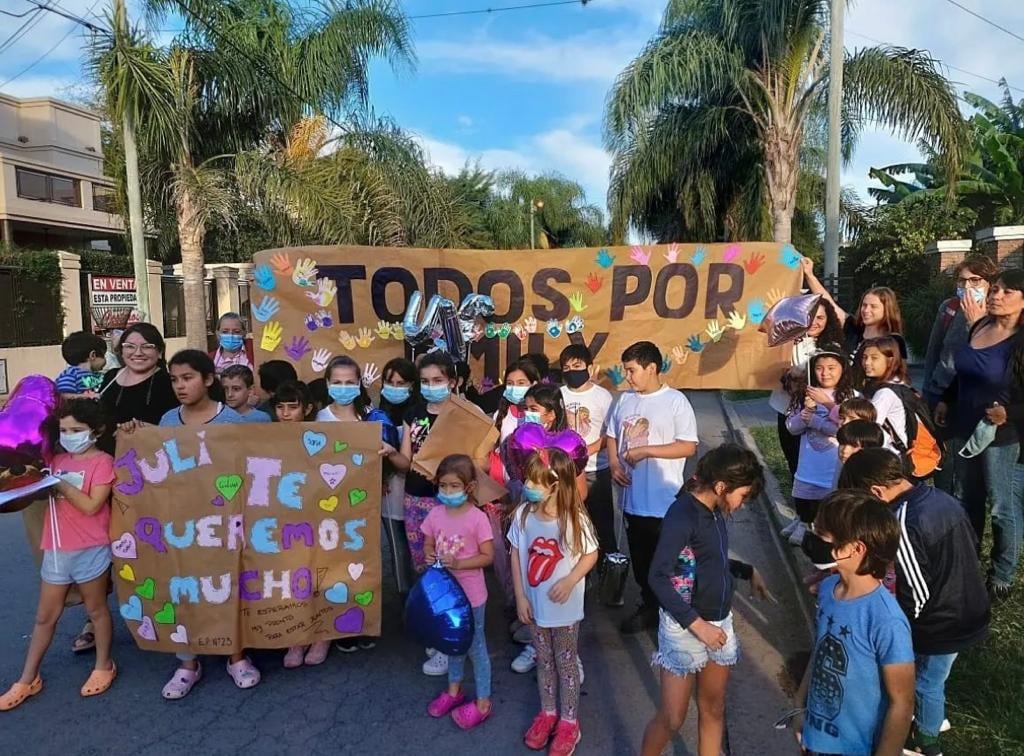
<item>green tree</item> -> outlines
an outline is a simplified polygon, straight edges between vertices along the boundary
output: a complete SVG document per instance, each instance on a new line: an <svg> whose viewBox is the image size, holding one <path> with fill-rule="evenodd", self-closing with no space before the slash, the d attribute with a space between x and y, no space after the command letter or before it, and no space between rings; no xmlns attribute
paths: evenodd
<svg viewBox="0 0 1024 756"><path fill-rule="evenodd" d="M613 235L619 239L631 224L648 232L663 226L666 214L681 216L689 228L743 230L758 229L758 216L770 216L772 239L791 242L800 183L802 150L808 123L823 110L828 78L827 0L669 0L659 31L640 54L621 74L610 92L606 116L606 141L614 156L609 197ZM951 176L958 172L964 132L953 89L926 52L890 47L864 48L846 56L843 130L848 158L861 126L872 121L888 127L904 138L925 138L939 147Z"/></svg>

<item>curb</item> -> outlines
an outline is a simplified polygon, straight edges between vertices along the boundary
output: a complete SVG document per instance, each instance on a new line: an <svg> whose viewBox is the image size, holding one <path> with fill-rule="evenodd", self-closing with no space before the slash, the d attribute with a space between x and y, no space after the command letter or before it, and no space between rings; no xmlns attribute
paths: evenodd
<svg viewBox="0 0 1024 756"><path fill-rule="evenodd" d="M760 496L771 521L772 540L784 563L795 588L805 623L812 633L814 629L814 609L810 595L804 586L797 554L788 544L783 544L779 531L783 523L793 518L795 514L782 492L778 481L767 466L758 445L729 402L725 400L719 391L718 399L731 434L736 442L753 452L764 469L765 475L765 489Z"/></svg>

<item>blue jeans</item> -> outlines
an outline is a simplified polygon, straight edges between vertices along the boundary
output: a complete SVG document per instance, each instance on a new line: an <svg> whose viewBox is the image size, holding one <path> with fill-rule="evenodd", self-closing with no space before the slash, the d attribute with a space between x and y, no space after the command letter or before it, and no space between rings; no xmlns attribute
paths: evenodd
<svg viewBox="0 0 1024 756"><path fill-rule="evenodd" d="M992 566L990 574L992 583L997 586L1009 586L1013 583L1020 557L1021 539L1024 534L1024 507L1021 502L1024 489L1024 470L1018 463L1019 443L1000 446L990 446L974 459L958 458L958 469L963 503L978 539L979 550L985 527L986 501L991 505L992 534L993 542L991 557ZM958 451L963 445L959 439L954 442Z"/></svg>
<svg viewBox="0 0 1024 756"><path fill-rule="evenodd" d="M489 699L491 695L491 665L486 645L485 630L485 614L486 604L473 608L474 624L474 634L468 655L460 656L453 656L449 657L448 678L449 684L461 683L464 675L466 657L470 658L473 664L476 686L476 699Z"/></svg>
<svg viewBox="0 0 1024 756"><path fill-rule="evenodd" d="M915 660L916 668L915 693L915 721L919 730L926 736L938 737L942 723L945 718L945 684L958 653L942 655L917 655Z"/></svg>

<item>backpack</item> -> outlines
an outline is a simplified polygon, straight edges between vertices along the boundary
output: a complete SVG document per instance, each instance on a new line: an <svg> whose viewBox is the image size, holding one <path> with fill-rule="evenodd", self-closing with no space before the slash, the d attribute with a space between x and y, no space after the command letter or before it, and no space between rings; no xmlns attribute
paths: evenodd
<svg viewBox="0 0 1024 756"><path fill-rule="evenodd" d="M961 300L957 297L953 297L943 302L942 319L942 330L947 332L961 308Z"/></svg>
<svg viewBox="0 0 1024 756"><path fill-rule="evenodd" d="M911 386L895 383L886 383L876 388L889 388L899 397L905 410L907 442L904 446L888 418L882 426L892 440L893 445L904 459L907 472L915 479L919 480L927 478L940 468L945 452L945 447L927 405L921 397Z"/></svg>

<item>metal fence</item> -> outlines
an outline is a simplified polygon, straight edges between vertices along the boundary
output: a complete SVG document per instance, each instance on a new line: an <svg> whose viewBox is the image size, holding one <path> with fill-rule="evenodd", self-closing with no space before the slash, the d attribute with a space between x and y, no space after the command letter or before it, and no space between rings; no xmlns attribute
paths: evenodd
<svg viewBox="0 0 1024 756"><path fill-rule="evenodd" d="M23 347L61 344L63 337L63 311L59 287L27 278L23 271L16 267L0 267L0 347Z"/></svg>
<svg viewBox="0 0 1024 756"><path fill-rule="evenodd" d="M185 303L183 279L175 276L161 276L161 287L163 307L163 334L165 338L177 338L186 336L186 326ZM215 331L217 312L214 282L206 281L206 323L207 333L211 335Z"/></svg>

